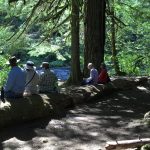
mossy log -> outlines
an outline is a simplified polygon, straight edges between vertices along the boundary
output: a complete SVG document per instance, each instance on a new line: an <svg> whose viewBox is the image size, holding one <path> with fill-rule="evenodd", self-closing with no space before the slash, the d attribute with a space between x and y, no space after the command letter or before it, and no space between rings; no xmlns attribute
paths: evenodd
<svg viewBox="0 0 150 150"><path fill-rule="evenodd" d="M62 115L66 108L69 108L79 104L84 103L88 101L92 101L95 99L99 99L103 96L108 95L114 91L131 89L132 88L136 87L139 83L141 84L140 80L136 81L135 79L127 78L125 79L116 79L108 84L104 85L101 84L97 85L75 86L71 86L64 88L61 89L61 93L42 94L30 96L31 97L26 97L19 99L5 99L5 103L4 104L1 100L0 103L0 128L8 125L14 123L36 119L43 117L47 117L47 116L51 117L55 115Z"/></svg>
<svg viewBox="0 0 150 150"><path fill-rule="evenodd" d="M150 125L150 111L148 112L144 115L144 121L149 127Z"/></svg>
<svg viewBox="0 0 150 150"><path fill-rule="evenodd" d="M69 96L62 94L42 94L38 95L33 95L33 96L16 99L5 99L5 103L1 102L0 103L0 128L8 125L14 123L36 119L43 117L50 117L63 113L63 112L66 107L70 107L72 104L72 100Z"/></svg>

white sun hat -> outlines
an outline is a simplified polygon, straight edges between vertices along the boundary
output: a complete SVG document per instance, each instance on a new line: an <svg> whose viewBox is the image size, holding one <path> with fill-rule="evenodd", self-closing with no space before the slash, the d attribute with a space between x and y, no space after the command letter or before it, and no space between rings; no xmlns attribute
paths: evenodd
<svg viewBox="0 0 150 150"><path fill-rule="evenodd" d="M34 66L34 62L30 61L27 61L25 65L25 68L31 70L33 70L37 68Z"/></svg>

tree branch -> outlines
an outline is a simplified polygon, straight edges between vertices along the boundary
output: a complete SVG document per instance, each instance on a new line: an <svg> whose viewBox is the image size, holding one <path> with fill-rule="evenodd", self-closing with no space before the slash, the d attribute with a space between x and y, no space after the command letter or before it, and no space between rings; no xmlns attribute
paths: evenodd
<svg viewBox="0 0 150 150"><path fill-rule="evenodd" d="M25 26L21 32L16 38L16 39L20 38L20 37L26 30L31 20L34 15L35 12L40 5L43 1L41 0L39 0L33 8L30 15L29 16L24 23ZM12 39L12 38L20 31L16 32L8 39L6 40L8 41Z"/></svg>
<svg viewBox="0 0 150 150"><path fill-rule="evenodd" d="M55 26L50 30L52 31L49 30L48 32L50 33L46 35L45 38L44 37L38 45L42 44L44 41L50 37L51 33L58 29L59 27L70 19L70 16L69 16L66 18L60 23L56 26L57 23L55 23ZM47 32L47 31L48 30L44 31Z"/></svg>

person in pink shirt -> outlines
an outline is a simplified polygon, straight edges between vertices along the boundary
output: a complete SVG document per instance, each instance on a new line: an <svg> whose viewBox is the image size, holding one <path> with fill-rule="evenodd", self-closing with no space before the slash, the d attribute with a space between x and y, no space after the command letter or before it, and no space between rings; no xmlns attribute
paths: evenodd
<svg viewBox="0 0 150 150"><path fill-rule="evenodd" d="M98 78L98 84L105 84L111 81L110 80L106 67L106 66L103 62L100 67L100 72Z"/></svg>

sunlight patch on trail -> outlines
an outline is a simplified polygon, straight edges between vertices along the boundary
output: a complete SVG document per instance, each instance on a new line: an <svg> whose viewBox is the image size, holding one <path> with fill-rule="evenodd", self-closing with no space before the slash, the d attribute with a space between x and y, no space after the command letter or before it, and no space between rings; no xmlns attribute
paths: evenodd
<svg viewBox="0 0 150 150"><path fill-rule="evenodd" d="M149 90L146 88L142 86L137 86L137 90L138 89L147 93L150 93L150 90Z"/></svg>

